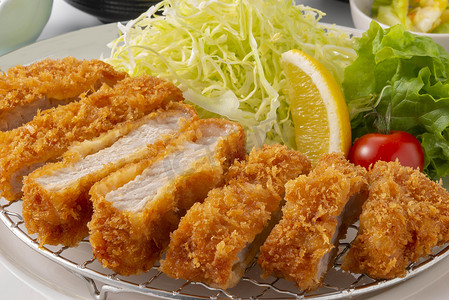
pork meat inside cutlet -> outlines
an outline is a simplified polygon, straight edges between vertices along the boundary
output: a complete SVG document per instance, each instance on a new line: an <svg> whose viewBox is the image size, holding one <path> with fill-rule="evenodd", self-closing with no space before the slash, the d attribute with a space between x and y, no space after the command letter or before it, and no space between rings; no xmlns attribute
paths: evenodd
<svg viewBox="0 0 449 300"><path fill-rule="evenodd" d="M260 149L254 149L245 161L236 161L227 174L227 184L211 191L204 202L195 204L182 219L178 228L173 232L165 259L161 263L161 270L170 277L203 282L213 287L224 289L230 288L237 284L243 275L245 270L253 260L263 242L274 225L279 219L281 201L284 194L284 185L289 180L295 178L301 174L308 173L311 167L310 161L302 154L279 145L264 146Z"/></svg>
<svg viewBox="0 0 449 300"><path fill-rule="evenodd" d="M281 221L276 225L261 248L257 263L262 267L264 277L272 275L294 281L302 290L312 290L319 287L335 256L338 244L338 239L346 232L347 226L353 222L360 209L352 206L356 204L361 205L361 201L357 197L364 194L367 187L366 170L350 163L340 153L324 154L319 160L315 168L307 175L300 176L296 179L289 181L286 186L286 203L282 210L283 214ZM349 220L345 220L346 215L350 216Z"/></svg>
<svg viewBox="0 0 449 300"><path fill-rule="evenodd" d="M24 181L23 192L23 215L25 224L30 234L37 233L40 244L60 244L68 246L74 246L83 238L88 235L87 222L91 219L92 205L88 193L92 185L114 171L127 164L157 155L157 150L164 146L194 124L198 118L194 109L184 104L174 103L167 109L160 109L136 121L124 122L97 138L76 144L64 153L62 161L55 163L49 163L31 173Z"/></svg>
<svg viewBox="0 0 449 300"><path fill-rule="evenodd" d="M72 102L66 105L47 110L39 114L31 121L16 129L0 134L0 144L2 148L0 159L0 188L3 197L9 200L15 200L21 198L22 178L45 163L56 159L62 155L72 143L94 138L111 129L122 122L138 119L171 102L183 101L182 92L172 84L164 80L149 76L144 76L123 79L112 88L105 85L91 95L82 97L80 101Z"/></svg>
<svg viewBox="0 0 449 300"><path fill-rule="evenodd" d="M79 60L72 57L68 57L61 59L46 59L39 61L27 66L18 66L11 68L5 73L0 73L0 131L6 131L19 127L23 124L32 120L39 110L44 110L71 102L78 99L82 93L90 93L100 88L103 83L112 86L119 81L127 77L127 73L115 71L111 65L99 60Z"/></svg>
<svg viewBox="0 0 449 300"><path fill-rule="evenodd" d="M384 162L378 161L369 172L369 197L363 206L363 210L360 218L359 232L346 256L342 265L342 269L356 273L365 273L372 278L383 279L405 276L407 266L422 257L431 254L434 247L449 242L449 194L446 189L441 186L441 182L435 182L429 179L423 172L407 167L403 167L397 162Z"/></svg>
<svg viewBox="0 0 449 300"><path fill-rule="evenodd" d="M92 220L88 225L90 230L90 241L95 256L103 265L122 275L130 275L146 271L151 268L169 243L170 233L177 228L180 219L195 202L203 201L210 189L223 183L226 170L235 159L242 159L245 154L245 141L243 128L236 123L216 119L198 120L198 127L192 139L178 139L175 144L168 147L155 158L128 165L95 184L90 192L94 208Z"/></svg>

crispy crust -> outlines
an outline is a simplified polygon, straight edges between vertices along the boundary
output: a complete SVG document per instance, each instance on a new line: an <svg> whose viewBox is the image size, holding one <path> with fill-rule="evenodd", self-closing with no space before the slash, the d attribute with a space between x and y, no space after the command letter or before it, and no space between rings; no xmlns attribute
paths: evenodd
<svg viewBox="0 0 449 300"><path fill-rule="evenodd" d="M172 84L164 80L149 76L141 77L127 78L116 84L114 88L104 85L96 92L88 96L83 97L80 101L57 107L40 113L34 119L23 126L0 135L0 143L2 150L0 160L0 188L3 197L9 200L18 200L21 195L21 171L26 174L32 172L24 169L33 168L37 164L54 160L65 152L72 143L96 137L111 129L119 123L140 118L154 110L167 104L171 101L183 101L182 92Z"/></svg>
<svg viewBox="0 0 449 300"><path fill-rule="evenodd" d="M162 149L169 143L171 139L184 132L198 117L194 109L187 105L174 102L167 110L160 109L139 120L122 123L96 139L83 142L68 150L64 155L64 159L60 162L45 165L24 178L23 194L23 215L25 224L30 234L37 233L41 245L46 244L72 246L76 246L81 239L88 235L87 222L91 219L92 205L88 193L93 184L122 167L126 164L136 162L144 158L152 157L157 153L157 149ZM68 187L56 190L49 190L37 181L42 177L53 173L59 170L68 168L88 155L110 146L117 140L150 119L154 119L163 114L169 115L181 112L190 117L180 121L180 130L169 135L160 137L156 143L149 145L142 151L133 154L117 162L106 164L102 169L84 176Z"/></svg>
<svg viewBox="0 0 449 300"><path fill-rule="evenodd" d="M91 221L88 225L90 230L90 241L95 256L103 265L122 275L130 275L146 271L152 267L168 244L170 234L177 226L180 219L191 206L196 202L204 200L209 190L223 182L223 174L235 158L245 157L244 131L240 125L225 120L209 119L199 121L198 129L194 138L199 138L201 134L201 128L205 129L212 123L224 128L231 126L235 129L229 135L219 141L212 161L202 158L196 161L192 172L176 175L169 184L159 188L157 195L150 201L146 203L143 210L137 213L117 209L112 202L106 200L106 195L134 179L146 169L169 154L183 148L181 139L171 147L167 147L158 157L152 160L144 160L138 163L129 165L110 175L93 186L90 192L94 206L94 213Z"/></svg>
<svg viewBox="0 0 449 300"><path fill-rule="evenodd" d="M191 208L181 222L178 228L171 236L170 245L165 258L161 263L161 270L171 278L182 278L192 281L204 282L213 287L224 289L234 286L240 279L244 272L244 268L237 269L233 268L239 260L238 253L249 243L253 242L257 235L268 225L272 212L278 210L281 199L277 194L268 190L260 184L234 181L232 184L212 190L203 204L197 203Z"/></svg>
<svg viewBox="0 0 449 300"><path fill-rule="evenodd" d="M398 162L377 162L369 173L369 197L364 205L360 220L359 232L343 262L342 269L356 273L365 273L371 277L381 279L386 279L406 275L406 266L431 253L433 247L440 245L449 241L449 194L439 183L431 181L420 171L401 166Z"/></svg>
<svg viewBox="0 0 449 300"><path fill-rule="evenodd" d="M309 171L311 162L302 154L279 145L266 145L259 149L253 149L246 161L236 161L227 174L227 185L210 192L204 203L194 205L182 220L177 230L172 234L170 243L165 260L161 262L161 270L170 277L203 282L218 288L226 289L235 285L243 275L245 269L257 253L259 247L263 242L276 221L280 210L280 204L284 191L283 187L287 181ZM247 253L238 255L248 245Z"/></svg>
<svg viewBox="0 0 449 300"><path fill-rule="evenodd" d="M366 188L366 171L361 167L357 167L348 162L341 154L332 153L323 155L308 176L302 175L286 184L286 205L282 208L283 215L282 219L274 228L260 250L258 261L263 270L263 278L271 275L282 277L295 282L304 290L311 290L320 286L322 278L318 273L318 268L322 258L335 247L331 241L337 229L338 222L337 217L341 215L346 204L351 196Z"/></svg>
<svg viewBox="0 0 449 300"><path fill-rule="evenodd" d="M103 83L112 86L117 82L127 77L127 73L115 71L111 65L99 60L79 60L72 57L67 57L59 60L45 59L27 66L17 66L8 70L6 73L0 73L0 93L2 97L0 100L0 118L4 119L6 115L11 113L44 98L48 101L55 100L57 105L57 100L64 104L77 99L79 95L85 92L91 92L101 87ZM10 124L4 124L0 121L0 130L7 130L12 129ZM23 117L23 114L18 111L17 116ZM26 122L31 120L29 117ZM38 108L36 107L35 114Z"/></svg>
<svg viewBox="0 0 449 300"><path fill-rule="evenodd" d="M289 150L286 146L276 145L263 145L260 149L254 148L245 161L237 161L230 169L226 176L228 182L232 180L237 180L255 183L259 183L263 185L274 189L282 198L285 193L285 184L287 181L295 178L302 174L308 174L311 169L311 163L306 156L297 151Z"/></svg>

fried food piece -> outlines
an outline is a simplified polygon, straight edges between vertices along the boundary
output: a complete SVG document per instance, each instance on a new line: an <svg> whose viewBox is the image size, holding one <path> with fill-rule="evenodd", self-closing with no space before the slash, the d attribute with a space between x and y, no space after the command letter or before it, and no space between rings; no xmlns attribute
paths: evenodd
<svg viewBox="0 0 449 300"><path fill-rule="evenodd" d="M424 173L411 168L402 166L397 162L384 162L378 161L369 172L369 197L363 206L358 234L344 260L341 269L355 273L365 273L372 278L381 279L388 279L406 275L406 268L410 263L415 262L421 257L431 254L433 247L449 242L449 193L442 187L441 183L431 181Z"/></svg>
<svg viewBox="0 0 449 300"><path fill-rule="evenodd" d="M80 101L70 103L66 105L44 111L37 115L33 120L18 128L4 133L0 137L0 143L2 150L0 158L0 188L3 197L9 200L18 200L21 196L22 178L45 163L54 160L62 155L73 142L77 142L97 137L120 123L141 118L154 110L166 105L170 102L183 100L182 92L172 84L159 78L148 76L125 78L114 86L114 88L104 85L96 92L88 96L82 97Z"/></svg>
<svg viewBox="0 0 449 300"><path fill-rule="evenodd" d="M319 160L316 167L307 176L303 175L286 183L286 203L282 210L283 214L282 220L276 225L261 248L258 261L263 271L263 278L272 275L296 282L302 290L312 290L319 287L335 256L339 238L346 233L347 226L354 222L363 198L354 198L353 202L348 200L353 197L367 189L366 169L349 163L340 153L324 154Z"/></svg>
<svg viewBox="0 0 449 300"><path fill-rule="evenodd" d="M169 243L170 233L177 228L180 219L195 202L203 201L210 189L223 183L225 173L234 159L242 159L245 154L245 141L243 128L236 123L224 120L208 119L199 121L198 128L193 139L177 140L176 144L163 150L158 157L128 165L105 178L93 186L90 192L94 208L92 220L88 225L90 232L90 242L95 256L102 265L122 275L130 275L146 271L151 268Z"/></svg>
<svg viewBox="0 0 449 300"><path fill-rule="evenodd" d="M191 281L203 282L214 288L226 289L235 286L243 275L246 268L256 255L259 247L263 242L272 227L269 223L272 219L272 213L279 210L281 199L278 194L269 190L261 185L244 182L234 181L233 183L213 190L209 193L207 199L202 203L196 203L188 212L172 235L166 257L161 263L161 270L170 277L177 279L181 278Z"/></svg>
<svg viewBox="0 0 449 300"><path fill-rule="evenodd" d="M223 187L212 190L204 202L195 204L182 219L177 230L173 232L165 259L161 263L161 270L170 277L203 282L213 287L224 289L230 288L237 284L243 275L245 270L254 258L260 246L280 217L280 205L284 192L284 186L287 181L309 171L311 167L310 161L302 154L279 145L265 146L260 149L255 149L251 152L246 161L235 162L227 175L227 184Z"/></svg>
<svg viewBox="0 0 449 300"><path fill-rule="evenodd" d="M111 65L99 60L79 60L72 57L67 57L59 60L46 59L39 61L27 66L17 66L8 70L6 73L0 73L0 125L0 131L7 131L18 127L32 120L39 110L44 110L71 102L78 99L81 94L86 92L90 93L100 88L103 83L112 86L119 81L127 77L127 73L115 71Z"/></svg>
<svg viewBox="0 0 449 300"><path fill-rule="evenodd" d="M259 149L253 149L245 161L236 161L229 171L226 176L228 182L232 180L238 180L253 183L258 183L273 188L276 193L283 199L285 192L285 185L288 181L297 177L302 174L308 174L311 169L311 163L306 156L297 151L289 150L286 146L276 145L264 145Z"/></svg>
<svg viewBox="0 0 449 300"><path fill-rule="evenodd" d="M87 222L91 220L92 206L88 193L92 185L114 171L126 165L155 155L156 149L163 147L193 124L198 118L196 111L188 105L178 103L174 103L167 109L160 109L136 121L122 123L99 137L92 140L87 140L71 147L63 156L63 161L47 164L33 172L24 179L23 194L23 216L25 224L30 234L37 233L41 245L45 244L75 246L83 238L88 235Z"/></svg>

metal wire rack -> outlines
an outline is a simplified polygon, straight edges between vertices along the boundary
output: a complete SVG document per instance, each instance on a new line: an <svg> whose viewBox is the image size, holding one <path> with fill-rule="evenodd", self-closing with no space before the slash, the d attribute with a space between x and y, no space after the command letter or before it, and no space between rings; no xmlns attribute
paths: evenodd
<svg viewBox="0 0 449 300"><path fill-rule="evenodd" d="M92 299L103 300L107 299L109 293L120 293L129 292L162 298L190 300L197 299L335 299L342 299L348 297L355 297L387 288L404 281L427 269L449 255L449 245L445 245L434 250L433 254L409 266L406 277L380 281L372 279L364 274L351 274L343 272L340 268L340 264L350 245L349 241L353 239L357 231L357 227L353 226L349 228L346 240L341 243L333 266L326 277L323 287L311 293L306 293L297 288L294 284L285 280L271 277L263 281L260 277L261 271L255 262L246 270L245 275L237 286L229 290L222 290L210 288L206 284L171 279L158 270L158 264L146 273L141 275L124 277L102 267L100 263L93 257L91 248L88 240L83 240L78 247L72 248L60 246L48 246L40 247L36 237L27 233L22 216L22 201L17 201L11 203L1 197L0 202L0 218L13 234L34 250L56 263L62 266L86 282Z"/></svg>

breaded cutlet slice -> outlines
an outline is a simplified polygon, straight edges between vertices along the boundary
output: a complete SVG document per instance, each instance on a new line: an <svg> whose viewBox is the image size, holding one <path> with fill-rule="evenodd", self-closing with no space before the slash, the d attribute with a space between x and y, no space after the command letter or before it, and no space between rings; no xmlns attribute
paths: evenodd
<svg viewBox="0 0 449 300"><path fill-rule="evenodd" d="M114 88L104 85L97 91L90 95L83 97L78 101L44 111L38 114L33 120L18 128L4 133L0 135L0 143L2 150L0 158L0 195L11 201L21 198L22 178L48 161L54 161L64 153L72 143L96 137L113 128L118 124L130 120L136 120L161 107L167 105L170 101L178 102L183 100L182 92L173 84L158 78L149 76L140 77L129 77L117 83Z"/></svg>
<svg viewBox="0 0 449 300"><path fill-rule="evenodd" d="M128 165L111 174L94 185L90 192L94 208L92 220L88 224L90 231L90 242L95 256L102 265L122 275L136 274L149 270L159 258L169 243L170 233L177 228L180 219L195 202L203 201L209 191L224 182L224 174L235 159L242 159L245 155L245 140L243 128L237 123L216 119L198 120L198 128L193 139L178 139L175 144L162 151L158 157Z"/></svg>
<svg viewBox="0 0 449 300"><path fill-rule="evenodd" d="M5 73L0 73L0 131L7 131L18 127L32 120L39 110L43 110L65 104L78 99L82 93L90 93L101 87L102 84L113 86L119 81L127 77L127 73L115 71L112 66L102 61L96 59L90 60L79 60L72 57L67 57L62 59L44 59L31 64L27 66L18 66L11 68Z"/></svg>
<svg viewBox="0 0 449 300"><path fill-rule="evenodd" d="M243 275L245 270L253 260L260 246L280 217L280 206L284 193L284 186L287 181L296 177L301 174L308 173L311 167L310 161L301 153L279 145L266 145L261 148L253 149L245 161L236 161L231 167L227 175L227 184L211 191L203 203L194 205L182 219L178 228L171 236L171 240L165 258L161 263L161 270L170 277L202 282L214 287L224 289L230 288L237 284Z"/></svg>
<svg viewBox="0 0 449 300"><path fill-rule="evenodd" d="M70 147L68 151L63 154L63 160L55 163L49 163L31 173L24 180L23 193L23 218L29 234L37 233L40 244L75 246L83 238L88 235L87 222L91 219L92 211L92 205L88 193L93 184L127 164L157 155L156 149L160 149L187 129L193 130L192 125L199 119L196 111L190 106L180 103L173 103L166 109L159 109L140 119L122 123L97 138L78 143Z"/></svg>
<svg viewBox="0 0 449 300"><path fill-rule="evenodd" d="M182 219L177 229L173 232L165 259L161 263L160 270L170 277L177 279L181 278L191 281L205 283L214 288L226 289L235 286L242 277L246 268L252 261L257 253L260 246L272 228L273 213L279 210L281 199L278 194L259 184L237 181L220 188L213 189L203 203L196 203Z"/></svg>
<svg viewBox="0 0 449 300"><path fill-rule="evenodd" d="M346 233L347 226L354 222L363 198L357 196L364 195L367 188L366 170L347 161L342 154L332 153L323 155L319 160L315 168L307 175L303 175L286 183L286 203L282 209L283 215L281 220L274 228L261 248L258 258L258 262L263 271L263 278L271 275L284 278L294 282L303 290L312 290L319 287L331 264L336 252L339 238Z"/></svg>
<svg viewBox="0 0 449 300"><path fill-rule="evenodd" d="M360 220L359 231L348 252L341 267L345 270L355 273L364 273L373 278L382 279L406 276L406 266L422 257L431 254L433 247L449 242L449 192L441 186L441 182L435 182L429 179L423 172L407 167L401 166L399 162L384 162L378 161L369 172L369 196L364 205Z"/></svg>
<svg viewBox="0 0 449 300"><path fill-rule="evenodd" d="M271 186L282 199L285 193L285 185L288 181L297 177L300 175L309 173L311 169L311 162L306 156L297 151L291 150L283 145L275 144L273 145L262 145L261 148L254 148L246 160L237 161L231 167L226 176L227 181L238 180L254 183L259 183L265 186Z"/></svg>

